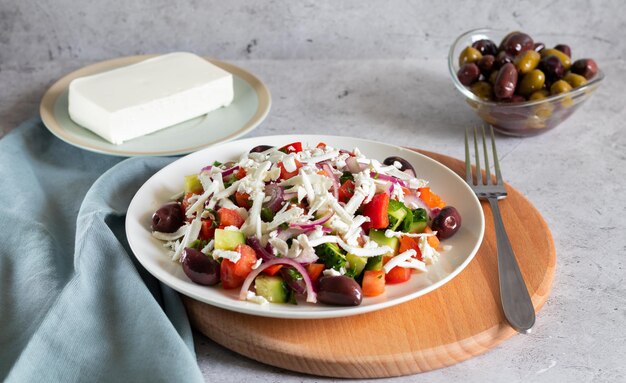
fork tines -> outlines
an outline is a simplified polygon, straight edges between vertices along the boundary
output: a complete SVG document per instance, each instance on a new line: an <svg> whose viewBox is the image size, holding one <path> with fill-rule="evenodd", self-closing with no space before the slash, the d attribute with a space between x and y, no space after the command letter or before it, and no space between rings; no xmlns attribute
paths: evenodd
<svg viewBox="0 0 626 383"><path fill-rule="evenodd" d="M503 186L503 183L497 153L493 127L490 126L490 132L493 160L495 171L495 182L492 177L490 168L489 155L487 147L487 142L484 125L479 128L474 127L473 132L465 129L465 153L466 175L466 182L470 185L476 186L493 185ZM476 178L475 182L472 173L472 164L470 156L469 136L472 132L473 134L473 142L475 156ZM482 136L482 150L484 154L484 165L485 177L483 178L481 163L481 158L479 148L479 136Z"/></svg>

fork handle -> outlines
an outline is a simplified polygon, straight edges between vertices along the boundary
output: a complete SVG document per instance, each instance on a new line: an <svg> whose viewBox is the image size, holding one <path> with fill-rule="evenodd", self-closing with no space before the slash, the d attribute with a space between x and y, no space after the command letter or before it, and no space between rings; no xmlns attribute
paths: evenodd
<svg viewBox="0 0 626 383"><path fill-rule="evenodd" d="M488 200L493 214L497 245L497 253L501 302L505 316L510 325L520 333L529 334L535 322L535 313L533 305L521 273L502 220L497 198L489 196Z"/></svg>

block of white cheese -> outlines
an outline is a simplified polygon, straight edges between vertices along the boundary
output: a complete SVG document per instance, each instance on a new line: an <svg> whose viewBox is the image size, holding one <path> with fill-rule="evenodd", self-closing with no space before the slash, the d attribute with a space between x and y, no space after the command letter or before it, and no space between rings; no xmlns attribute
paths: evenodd
<svg viewBox="0 0 626 383"><path fill-rule="evenodd" d="M69 84L69 115L74 122L92 131L113 144L119 144L205 114L231 103L234 97L233 78L231 74L196 55L189 53L178 52L155 57L135 64L94 75L75 79Z"/></svg>

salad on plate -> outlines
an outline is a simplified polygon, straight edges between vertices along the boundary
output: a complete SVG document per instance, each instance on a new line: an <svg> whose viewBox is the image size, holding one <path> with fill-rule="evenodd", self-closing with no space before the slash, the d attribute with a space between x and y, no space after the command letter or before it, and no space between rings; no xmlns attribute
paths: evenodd
<svg viewBox="0 0 626 383"><path fill-rule="evenodd" d="M162 241L173 261L181 263L185 274L195 283L226 289L239 289L239 299L264 305L270 303L316 303L344 306L359 306L364 298L385 294L385 285L407 282L414 273L427 273L429 264L435 263L449 248L441 241L454 235L461 226L461 215L429 187L428 181L420 178L411 163L399 157L388 157L382 162L367 158L356 148L350 151L320 143L311 147L295 142L280 148L262 145L242 154L238 160L224 163L215 162L184 178L182 191L152 214L152 236Z"/></svg>

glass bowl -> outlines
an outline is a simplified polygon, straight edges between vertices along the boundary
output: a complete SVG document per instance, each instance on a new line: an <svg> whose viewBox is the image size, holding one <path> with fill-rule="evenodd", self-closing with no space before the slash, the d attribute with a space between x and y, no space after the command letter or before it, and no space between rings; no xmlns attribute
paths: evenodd
<svg viewBox="0 0 626 383"><path fill-rule="evenodd" d="M457 75L459 68L458 58L462 50L476 41L483 39L488 39L498 44L508 32L484 28L469 31L459 36L450 48L448 59L449 71L456 88L465 96L467 102L486 123L492 125L494 129L503 134L515 136L531 136L543 133L556 127L574 113L591 95L598 87L604 78L604 73L599 68L596 75L584 85L566 93L552 96L539 100L511 103L484 100L475 95L472 91L458 80ZM548 41L548 39L543 40L540 35L538 41Z"/></svg>

